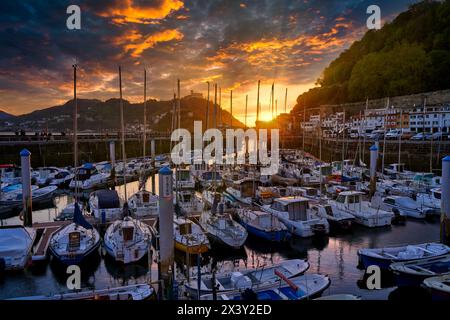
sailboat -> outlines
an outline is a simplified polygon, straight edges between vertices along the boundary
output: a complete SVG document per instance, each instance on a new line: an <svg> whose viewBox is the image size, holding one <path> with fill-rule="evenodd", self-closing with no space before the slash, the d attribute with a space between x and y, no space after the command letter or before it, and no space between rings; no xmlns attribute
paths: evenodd
<svg viewBox="0 0 450 320"><path fill-rule="evenodd" d="M84 218L78 203L75 203L74 218L72 223L61 228L52 235L49 247L51 253L55 259L66 265L80 264L83 260L92 254L94 254L100 245L100 236L97 230L92 227Z"/></svg>
<svg viewBox="0 0 450 320"><path fill-rule="evenodd" d="M115 260L126 264L138 261L147 253L151 242L151 233L148 226L130 216L130 212L128 207L127 196L125 170L123 179L124 177L125 202L123 208L123 219L114 221L107 229L104 238L104 247L108 254L112 256ZM124 124L122 94L121 69L119 66L120 105L121 126L122 136L122 149L123 163L126 163L125 143L124 134L125 127Z"/></svg>
<svg viewBox="0 0 450 320"><path fill-rule="evenodd" d="M129 213L127 203L124 206L124 217L122 220L118 220L109 225L104 236L104 245L106 252L116 260L125 264L126 264L138 261L143 258L148 251L151 241L151 233L149 227L140 221L135 219L128 215Z"/></svg>
<svg viewBox="0 0 450 320"><path fill-rule="evenodd" d="M202 230L201 227L192 221L181 217L177 217L179 218L174 218L174 232L175 248L183 252L190 254L201 254L206 252L210 249L210 244L208 238Z"/></svg>
<svg viewBox="0 0 450 320"><path fill-rule="evenodd" d="M76 197L78 172L76 171L73 182L75 186L75 202L73 205L73 222L67 225L62 227L51 236L49 248L51 253L56 260L66 265L80 264L86 258L97 251L100 244L100 234L84 218ZM77 168L78 164L77 122L78 113L76 83L77 85L77 65L73 65L74 81L74 128L74 168Z"/></svg>
<svg viewBox="0 0 450 320"><path fill-rule="evenodd" d="M151 216L157 216L159 212L159 197L153 193L145 190L145 183L144 174L143 170L140 170L139 174L140 176L140 180L144 182L140 184L140 190L131 196L128 200L128 205L131 211L132 215L136 218L141 218ZM146 160L146 153L145 149L146 145L146 70L144 70L144 115L143 138L143 159Z"/></svg>

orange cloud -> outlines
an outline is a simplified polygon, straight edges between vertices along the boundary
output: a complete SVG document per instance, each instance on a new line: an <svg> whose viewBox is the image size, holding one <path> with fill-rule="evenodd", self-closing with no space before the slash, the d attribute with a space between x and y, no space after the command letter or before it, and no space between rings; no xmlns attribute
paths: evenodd
<svg viewBox="0 0 450 320"><path fill-rule="evenodd" d="M160 20L165 18L173 12L179 10L184 7L184 2L180 0L161 0L157 5L149 6L135 4L133 0L125 0L124 3L118 6L110 8L106 11L99 14L100 16L113 18L113 21L117 23L137 23L144 24L155 23L151 20Z"/></svg>
<svg viewBox="0 0 450 320"><path fill-rule="evenodd" d="M124 46L124 51L127 52L131 51L131 57L138 57L147 49L152 48L159 43L164 42L168 42L174 40L179 40L183 39L184 35L176 29L168 29L153 34L149 36L143 41L135 43L128 44ZM137 38L135 34L133 37L138 40L142 38L142 36Z"/></svg>

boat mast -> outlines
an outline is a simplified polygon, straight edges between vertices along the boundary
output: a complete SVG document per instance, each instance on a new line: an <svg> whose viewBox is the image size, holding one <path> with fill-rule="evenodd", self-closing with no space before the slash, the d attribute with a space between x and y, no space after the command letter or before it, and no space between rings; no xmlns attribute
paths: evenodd
<svg viewBox="0 0 450 320"><path fill-rule="evenodd" d="M245 122L244 120L245 124L245 129L247 129L247 116L248 100L248 95L246 95L246 99L245 110Z"/></svg>
<svg viewBox="0 0 450 320"><path fill-rule="evenodd" d="M219 116L219 127L221 127L222 129L223 125L222 111L221 102L221 96L222 98L221 91L221 87L219 87L219 104L218 106L219 110L218 108Z"/></svg>
<svg viewBox="0 0 450 320"><path fill-rule="evenodd" d="M273 122L274 116L274 82L272 83L271 94L271 102L272 120Z"/></svg>
<svg viewBox="0 0 450 320"><path fill-rule="evenodd" d="M206 123L205 130L207 130L209 125L209 108L210 92L210 83L211 82L207 81L207 96L206 113Z"/></svg>
<svg viewBox="0 0 450 320"><path fill-rule="evenodd" d="M388 96L386 107L384 121L384 130L383 145L383 149L382 164L382 168L381 173L384 174L385 157L386 145L386 139L387 119L387 115L390 102L390 98Z"/></svg>
<svg viewBox="0 0 450 320"><path fill-rule="evenodd" d="M400 131L398 143L399 143L398 160L399 165L401 162L401 146L403 130L403 111L401 108L400 113Z"/></svg>
<svg viewBox="0 0 450 320"><path fill-rule="evenodd" d="M284 113L286 114L287 110L287 100L288 92L288 88L286 88L285 93L284 109Z"/></svg>
<svg viewBox="0 0 450 320"><path fill-rule="evenodd" d="M143 128L143 156L145 159L146 151L146 131L147 119L146 121L147 115L147 110L146 105L147 101L146 96L146 69L144 69L144 109Z"/></svg>
<svg viewBox="0 0 450 320"><path fill-rule="evenodd" d="M231 90L230 93L230 110L231 120L230 119L231 130L233 127L233 90Z"/></svg>
<svg viewBox="0 0 450 320"><path fill-rule="evenodd" d="M73 67L74 78L74 107L73 126L74 136L73 140L74 146L74 166L75 174L74 178L75 182L75 194L74 192L75 199L75 203L77 200L77 196L78 190L77 186L78 164L78 149L77 128L77 118L78 114L77 97L77 90L76 92L77 86L77 64L75 64L71 67Z"/></svg>
<svg viewBox="0 0 450 320"><path fill-rule="evenodd" d="M124 121L123 106L122 87L121 66L119 66L119 79L120 99L120 109L121 129L121 136L122 154L123 168L124 188L125 201L127 201L127 192L126 171L126 163L125 142L125 130Z"/></svg>
<svg viewBox="0 0 450 320"><path fill-rule="evenodd" d="M260 95L260 80L258 80L257 93L257 105L256 116L255 127L256 125L259 120L259 109L260 99L259 101Z"/></svg>
<svg viewBox="0 0 450 320"><path fill-rule="evenodd" d="M364 117L364 124L363 128L364 132L363 137L362 157L362 161L364 164L365 156L365 149L366 137L367 115L369 100L367 96L366 101L366 103Z"/></svg>

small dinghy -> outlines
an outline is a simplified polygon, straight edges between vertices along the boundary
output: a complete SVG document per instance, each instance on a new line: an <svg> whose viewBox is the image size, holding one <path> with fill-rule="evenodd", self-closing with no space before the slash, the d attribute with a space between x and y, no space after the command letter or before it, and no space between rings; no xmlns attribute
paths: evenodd
<svg viewBox="0 0 450 320"><path fill-rule="evenodd" d="M128 206L124 204L124 216L123 220L118 220L109 225L104 236L104 246L107 253L117 261L126 264L138 261L143 258L148 251L151 241L151 232L148 226L141 222L133 218L128 215Z"/></svg>
<svg viewBox="0 0 450 320"><path fill-rule="evenodd" d="M243 272L233 272L216 275L216 284L217 292L220 293L229 292L235 290L249 288L263 284L267 285L277 283L280 279L279 274L288 279L301 275L309 269L309 263L306 261L298 259L293 259L291 260L286 260L278 264L273 265L269 267L247 270ZM201 295L212 293L213 284L211 275L203 275L201 278ZM198 296L198 283L197 278L195 278L185 285L189 293L194 296Z"/></svg>
<svg viewBox="0 0 450 320"><path fill-rule="evenodd" d="M174 232L175 248L186 253L193 254L205 253L209 250L210 244L207 236L202 230L200 226L189 220L184 218L179 217L174 219Z"/></svg>
<svg viewBox="0 0 450 320"><path fill-rule="evenodd" d="M4 227L0 227L0 260L4 260L4 266L5 270L23 270L30 256L30 254L36 235L36 231L32 228L26 228L22 226L8 226Z"/></svg>
<svg viewBox="0 0 450 320"><path fill-rule="evenodd" d="M367 249L360 249L358 252L359 259L362 265L366 268L371 265L376 265L384 270L388 270L390 265L395 262L402 262L421 259L426 259L432 257L441 256L450 253L450 247L439 243L425 243L423 244L411 245L396 247L391 247Z"/></svg>
<svg viewBox="0 0 450 320"><path fill-rule="evenodd" d="M128 204L133 216L136 218L141 218L151 216L157 216L159 212L159 197L151 192L145 190L141 190L131 196L128 201Z"/></svg>
<svg viewBox="0 0 450 320"><path fill-rule="evenodd" d="M248 233L265 240L277 242L285 241L288 238L289 234L287 227L279 221L276 217L269 213L261 211L250 210L246 209L238 209L237 214L239 221L242 225L248 232Z"/></svg>
<svg viewBox="0 0 450 320"><path fill-rule="evenodd" d="M114 288L91 290L85 290L77 292L65 293L46 296L32 296L16 298L10 300L148 300L155 297L155 291L153 287L147 284L137 284L135 285L131 285Z"/></svg>
<svg viewBox="0 0 450 320"><path fill-rule="evenodd" d="M432 297L432 300L441 301L450 301L450 275L445 275L443 276L433 277L425 279L423 285L430 293Z"/></svg>
<svg viewBox="0 0 450 320"><path fill-rule="evenodd" d="M74 212L73 223L70 224L63 227L54 233L51 238L49 248L54 258L66 265L80 264L87 257L96 252L100 244L100 235L84 218L78 203L76 203Z"/></svg>
<svg viewBox="0 0 450 320"><path fill-rule="evenodd" d="M425 259L409 261L407 262L399 262L391 264L390 268L394 273L396 282L399 287L404 286L420 286L426 278L448 275L450 275L450 254L447 255Z"/></svg>
<svg viewBox="0 0 450 320"><path fill-rule="evenodd" d="M255 287L224 294L218 295L218 300L299 300L312 299L318 297L330 286L331 282L330 278L328 276L319 274L307 274L289 279L281 279L276 283L268 285L262 285Z"/></svg>

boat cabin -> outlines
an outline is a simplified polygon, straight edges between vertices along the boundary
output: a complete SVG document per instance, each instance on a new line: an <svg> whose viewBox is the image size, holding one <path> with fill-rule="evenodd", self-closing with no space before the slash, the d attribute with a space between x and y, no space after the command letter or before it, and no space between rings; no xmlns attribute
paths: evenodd
<svg viewBox="0 0 450 320"><path fill-rule="evenodd" d="M296 221L304 221L308 220L309 199L301 197L283 197L281 198L275 199L273 203L270 208L275 211L284 212L288 213L289 220Z"/></svg>
<svg viewBox="0 0 450 320"><path fill-rule="evenodd" d="M239 190L241 197L245 198L250 197L255 197L255 193L258 187L260 186L261 182L258 180L247 178L248 179L243 179L236 181L234 181L233 186L234 189Z"/></svg>
<svg viewBox="0 0 450 320"><path fill-rule="evenodd" d="M336 203L343 205L348 208L353 209L360 206L362 203L362 196L364 193L356 191L346 191L339 193L339 194L336 199Z"/></svg>
<svg viewBox="0 0 450 320"><path fill-rule="evenodd" d="M89 179L92 175L93 175L98 173L96 168L93 164L89 163L87 163L80 167L76 170L77 174L77 179L75 180L82 181Z"/></svg>
<svg viewBox="0 0 450 320"><path fill-rule="evenodd" d="M310 187L288 187L288 193L292 196L299 196L303 197L312 198L318 197L318 189Z"/></svg>
<svg viewBox="0 0 450 320"><path fill-rule="evenodd" d="M403 163L394 163L387 166L386 170L398 173L406 171L405 170L405 164Z"/></svg>

